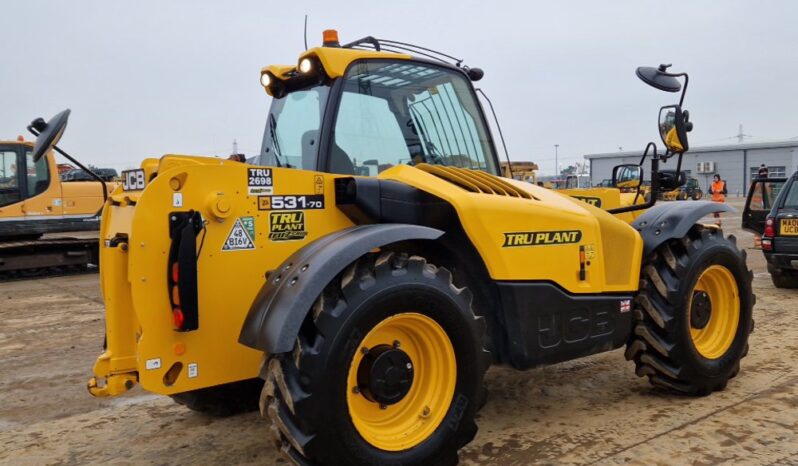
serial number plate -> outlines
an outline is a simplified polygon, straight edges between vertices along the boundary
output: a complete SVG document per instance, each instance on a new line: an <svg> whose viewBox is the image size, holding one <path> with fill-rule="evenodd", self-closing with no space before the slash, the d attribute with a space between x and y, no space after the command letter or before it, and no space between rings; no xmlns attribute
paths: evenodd
<svg viewBox="0 0 798 466"><path fill-rule="evenodd" d="M144 190L146 182L145 179L145 173L143 169L136 169L134 170L127 170L121 172L121 176L123 183L123 190L125 191Z"/></svg>
<svg viewBox="0 0 798 466"><path fill-rule="evenodd" d="M798 236L798 219L782 219L780 225L780 229L781 235L786 236Z"/></svg>

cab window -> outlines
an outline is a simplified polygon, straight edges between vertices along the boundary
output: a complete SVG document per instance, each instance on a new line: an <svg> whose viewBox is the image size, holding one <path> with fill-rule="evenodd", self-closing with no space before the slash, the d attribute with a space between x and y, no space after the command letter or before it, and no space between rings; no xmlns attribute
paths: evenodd
<svg viewBox="0 0 798 466"><path fill-rule="evenodd" d="M27 182L27 198L33 197L46 191L50 183L50 178L49 169L46 157L42 157L38 162L34 162L31 150L26 152Z"/></svg>
<svg viewBox="0 0 798 466"><path fill-rule="evenodd" d="M21 201L21 197L18 172L17 159L17 151L0 150L0 207Z"/></svg>
<svg viewBox="0 0 798 466"><path fill-rule="evenodd" d="M498 175L493 145L474 94L467 79L459 71L424 63L404 61L371 60L353 63L344 77L342 98L339 105L329 157L329 170L336 173L374 175L394 165L428 163L482 170Z"/></svg>

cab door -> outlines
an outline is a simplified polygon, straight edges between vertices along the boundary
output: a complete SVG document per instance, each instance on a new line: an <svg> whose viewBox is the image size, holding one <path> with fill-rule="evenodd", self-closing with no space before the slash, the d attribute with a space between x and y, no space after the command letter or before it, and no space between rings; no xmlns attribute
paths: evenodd
<svg viewBox="0 0 798 466"><path fill-rule="evenodd" d="M742 216L742 228L760 235L764 232L765 223L766 219L787 179L785 178L760 178L752 181L748 194Z"/></svg>
<svg viewBox="0 0 798 466"><path fill-rule="evenodd" d="M0 219L9 219L22 216L23 184L24 183L23 170L20 169L21 165L21 157L18 145L0 145Z"/></svg>
<svg viewBox="0 0 798 466"><path fill-rule="evenodd" d="M24 213L27 217L50 216L59 216L63 214L61 186L56 165L52 153L48 154L37 162L33 160L31 147L24 147L24 152L20 154L24 169L23 192L24 201L22 208Z"/></svg>

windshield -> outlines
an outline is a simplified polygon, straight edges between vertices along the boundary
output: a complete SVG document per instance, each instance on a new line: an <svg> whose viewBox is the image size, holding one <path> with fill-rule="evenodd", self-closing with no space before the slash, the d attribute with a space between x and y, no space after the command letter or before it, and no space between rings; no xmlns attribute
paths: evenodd
<svg viewBox="0 0 798 466"><path fill-rule="evenodd" d="M498 175L493 144L471 85L462 73L443 67L417 62L390 60L368 60L353 63L343 78L332 134L324 137L330 140L328 154L324 154L320 169L334 173L372 176L395 165L427 163L482 170ZM286 166L313 170L317 168L320 129L329 90L326 85L294 92L280 99L274 99L265 130L259 165Z"/></svg>
<svg viewBox="0 0 798 466"><path fill-rule="evenodd" d="M494 174L498 173L492 144L470 84L461 73L441 67L417 62L371 60L358 62L352 65L344 78L343 93L337 115L329 168L332 172L374 175L394 165L403 164L429 163L484 170Z"/></svg>
<svg viewBox="0 0 798 466"><path fill-rule="evenodd" d="M293 92L279 98L273 99L265 127L261 153L255 164L269 166L279 166L315 170L318 148L318 137L329 90L329 86L318 86Z"/></svg>

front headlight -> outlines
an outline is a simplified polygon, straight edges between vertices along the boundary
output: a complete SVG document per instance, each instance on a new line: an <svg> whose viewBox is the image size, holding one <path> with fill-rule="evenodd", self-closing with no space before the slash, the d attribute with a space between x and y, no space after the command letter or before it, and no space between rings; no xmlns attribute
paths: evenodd
<svg viewBox="0 0 798 466"><path fill-rule="evenodd" d="M313 63L311 59L307 58L303 58L299 63L299 64L298 68L301 73L306 74L312 71L313 67Z"/></svg>
<svg viewBox="0 0 798 466"><path fill-rule="evenodd" d="M271 82L271 78L269 74L264 72L261 76L260 80L262 85L267 88L270 86Z"/></svg>

